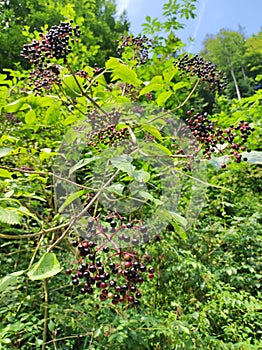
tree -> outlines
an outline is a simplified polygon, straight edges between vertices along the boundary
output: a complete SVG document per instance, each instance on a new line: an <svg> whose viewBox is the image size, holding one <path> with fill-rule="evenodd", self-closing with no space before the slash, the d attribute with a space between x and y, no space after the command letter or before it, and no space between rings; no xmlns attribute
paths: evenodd
<svg viewBox="0 0 262 350"><path fill-rule="evenodd" d="M219 33L215 36L209 36L205 39L204 44L204 48L201 53L205 58L209 59L216 64L222 70L229 73L233 81L236 93L238 99L241 99L241 91L239 84L239 80L241 79L247 80L245 63L244 56L246 50L245 43L245 39L244 35L238 32L221 29ZM241 72L242 77L236 73Z"/></svg>
<svg viewBox="0 0 262 350"><path fill-rule="evenodd" d="M262 64L262 29L258 34L254 35L246 40L245 45L246 50L245 51L244 60L245 60L248 71L248 75L250 76L252 80L257 80L258 83L262 78L261 76L259 78L259 72L261 75Z"/></svg>
<svg viewBox="0 0 262 350"><path fill-rule="evenodd" d="M27 67L25 61L21 59L20 54L21 48L27 41L35 31L41 31L45 28L59 23L60 21L72 19L84 28L81 40L84 46L86 46L88 54L85 55L85 62L87 58L92 65L95 62L99 65L115 51L117 46L117 40L124 32L128 30L129 24L124 13L116 20L116 6L114 0L94 0L81 2L76 0L70 1L69 0L63 1L60 0L47 2L43 0L11 0L13 1L6 0L0 3L0 44L1 48L0 57L0 72L5 68L9 68L13 69L17 66Z"/></svg>

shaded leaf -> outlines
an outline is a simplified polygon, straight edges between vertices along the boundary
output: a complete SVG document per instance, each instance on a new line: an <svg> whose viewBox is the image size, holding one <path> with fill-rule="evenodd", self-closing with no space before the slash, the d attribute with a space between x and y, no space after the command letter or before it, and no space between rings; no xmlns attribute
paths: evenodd
<svg viewBox="0 0 262 350"><path fill-rule="evenodd" d="M66 200L59 209L59 212L61 212L70 204L75 200L82 196L83 195L88 191L86 190L82 190L75 192L68 196L68 198Z"/></svg>
<svg viewBox="0 0 262 350"><path fill-rule="evenodd" d="M99 159L99 157L94 157L90 158L86 158L82 159L72 167L71 167L69 171L69 175L70 175L77 170L83 167L93 161L97 159Z"/></svg>
<svg viewBox="0 0 262 350"><path fill-rule="evenodd" d="M17 283L17 277L21 276L24 272L24 270L20 270L22 271L17 271L10 274L0 279L0 292L3 292L7 287L16 283Z"/></svg>
<svg viewBox="0 0 262 350"><path fill-rule="evenodd" d="M124 154L117 157L111 158L110 161L112 165L118 169L128 173L128 175L133 176L133 174L135 167L131 164L132 160L132 157L128 155Z"/></svg>
<svg viewBox="0 0 262 350"><path fill-rule="evenodd" d="M134 179L138 182L143 182L143 183L147 182L150 178L150 174L147 172L143 170L137 170L139 171L134 171L133 175Z"/></svg>
<svg viewBox="0 0 262 350"><path fill-rule="evenodd" d="M22 218L21 217L15 208L4 208L0 207L0 222L4 223L6 224L15 225L20 223Z"/></svg>
<svg viewBox="0 0 262 350"><path fill-rule="evenodd" d="M45 253L36 264L35 263L28 273L28 276L30 280L40 280L51 277L59 273L62 269L54 253Z"/></svg>

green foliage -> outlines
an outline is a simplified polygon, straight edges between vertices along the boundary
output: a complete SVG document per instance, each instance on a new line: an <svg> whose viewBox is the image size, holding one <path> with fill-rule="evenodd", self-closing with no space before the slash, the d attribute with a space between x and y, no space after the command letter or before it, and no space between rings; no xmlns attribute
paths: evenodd
<svg viewBox="0 0 262 350"><path fill-rule="evenodd" d="M137 55L131 55L132 47L120 58L112 57L103 62L103 70L91 67L91 54L83 71L77 66L82 60L77 50L65 64L60 59L58 78L49 90L39 89L32 93L32 86L28 87L28 73L9 70L7 75L0 75L1 136L0 141L0 242L2 261L0 288L0 349L102 349L186 349L260 349L262 344L261 331L261 305L262 229L260 197L261 186L259 133L261 129L261 90L239 101L220 96L214 119L218 119L221 126L227 128L246 119L255 130L248 140L247 162L227 164L225 169L215 168L221 159L217 156L209 161L200 156L200 165L206 165L204 177L193 157L180 151L189 145L181 138L179 147L176 143L178 138L174 131L180 130L185 114L191 107L199 108L190 99L201 82L193 76L180 76L171 51L181 45L171 37L156 43L150 59L142 65ZM129 209L134 203L138 207L123 219L136 224L146 221L152 233L150 242L132 248L142 262L151 264L155 271L155 279L146 280L141 287L143 297L138 309L127 304L114 305L109 301L101 302L96 291L94 296L80 295L79 291L61 271L75 266L80 258L71 243L75 239L79 239L79 226L89 233L88 218L81 215L85 212L106 224L102 219L119 208ZM93 46L116 25L112 17L116 5L109 1L100 14L94 16L96 6L102 6L104 2L89 1L87 14L82 13L78 20L83 23L90 17L90 32L86 30L85 37L91 37ZM179 17L194 17L194 1L170 1L164 7L164 15L169 18L165 24L146 18L150 26L144 26L154 34L160 29L172 30L181 27ZM61 10L62 3L57 2L57 9L64 16L81 12L86 8L78 2ZM103 18L107 18L100 37L95 37L93 28L100 25ZM205 200L205 204L197 220L202 202L191 198L191 190ZM37 2L31 2L28 15L35 11ZM100 49L101 59L108 56L109 51ZM51 57L46 68L58 63ZM62 190L55 195L60 185ZM113 209L106 207L111 202Z"/></svg>
<svg viewBox="0 0 262 350"><path fill-rule="evenodd" d="M117 41L121 35L128 30L129 24L124 14L121 15L119 19L115 19L116 13L116 6L113 0L80 2L78 1L59 1L27 0L15 1L3 1L0 5L0 24L1 22L0 39L1 50L0 59L0 72L7 68L15 69L16 66L25 68L29 66L21 59L20 54L22 45L47 28L57 24L64 20L73 19L77 24L82 25L84 29L81 42L76 49L78 54L78 62L102 65L106 59L116 51L117 45Z"/></svg>

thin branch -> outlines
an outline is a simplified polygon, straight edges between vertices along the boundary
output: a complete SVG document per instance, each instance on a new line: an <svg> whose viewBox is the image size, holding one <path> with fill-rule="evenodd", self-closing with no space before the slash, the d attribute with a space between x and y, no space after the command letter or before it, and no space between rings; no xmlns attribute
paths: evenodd
<svg viewBox="0 0 262 350"><path fill-rule="evenodd" d="M44 229L36 233L32 234L15 235L11 235L1 234L0 232L0 238L11 239L20 239L36 237L42 234L45 234L56 231L65 227L69 225L69 221L68 223L62 224L52 228L46 229L46 230Z"/></svg>
<svg viewBox="0 0 262 350"><path fill-rule="evenodd" d="M92 199L83 209L83 210L70 221L67 228L61 236L47 249L47 252L50 252L67 234L76 221L82 217L84 213L88 210L99 197L104 190L114 179L120 171L119 168L113 175L105 184L97 193Z"/></svg>
<svg viewBox="0 0 262 350"><path fill-rule="evenodd" d="M148 121L147 124L154 122L156 120L161 119L167 115L168 115L176 111L184 106L192 96L193 95L201 80L202 79L198 79L190 93L187 97L181 104L170 111L167 112Z"/></svg>
<svg viewBox="0 0 262 350"><path fill-rule="evenodd" d="M43 280L44 296L44 322L43 333L42 338L43 336L42 350L44 350L46 349L46 345L48 326L48 316L49 304L48 306L49 298L48 285L48 281L46 278Z"/></svg>
<svg viewBox="0 0 262 350"><path fill-rule="evenodd" d="M46 344L44 345L50 344L54 342L62 341L68 339L80 338L85 337L89 335L91 335L92 337L93 333L94 332L89 332L85 334L84 334L71 335L69 336L58 338L52 340L44 343Z"/></svg>
<svg viewBox="0 0 262 350"><path fill-rule="evenodd" d="M84 96L96 107L106 115L108 115L108 114L102 107L98 105L96 101L92 98L84 91L71 67L67 62L67 66L75 81L78 87L82 94L82 96Z"/></svg>

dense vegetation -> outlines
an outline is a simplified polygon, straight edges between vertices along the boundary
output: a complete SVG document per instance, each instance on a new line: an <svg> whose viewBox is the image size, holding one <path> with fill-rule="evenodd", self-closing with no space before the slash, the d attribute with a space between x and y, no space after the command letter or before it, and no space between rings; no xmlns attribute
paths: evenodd
<svg viewBox="0 0 262 350"><path fill-rule="evenodd" d="M147 17L143 35L136 37L127 34L128 24L124 17L119 21L115 19L114 1L64 2L50 2L46 5L40 1L2 2L1 22L6 28L0 35L1 43L13 32L15 43L7 60L0 58L2 73L0 77L0 158L0 238L1 254L0 349L109 349L262 349L261 276L262 259L261 204L261 147L259 141L261 132L262 92L259 86L262 55L261 32L246 40L241 33L221 31L217 37L207 39L202 57L180 54L183 45L175 33L181 26L181 19L194 17L195 1L170 1L163 8L165 23ZM233 56L219 48L224 41L241 42ZM228 65L221 59L228 55ZM23 26L25 36L20 37Z"/></svg>

